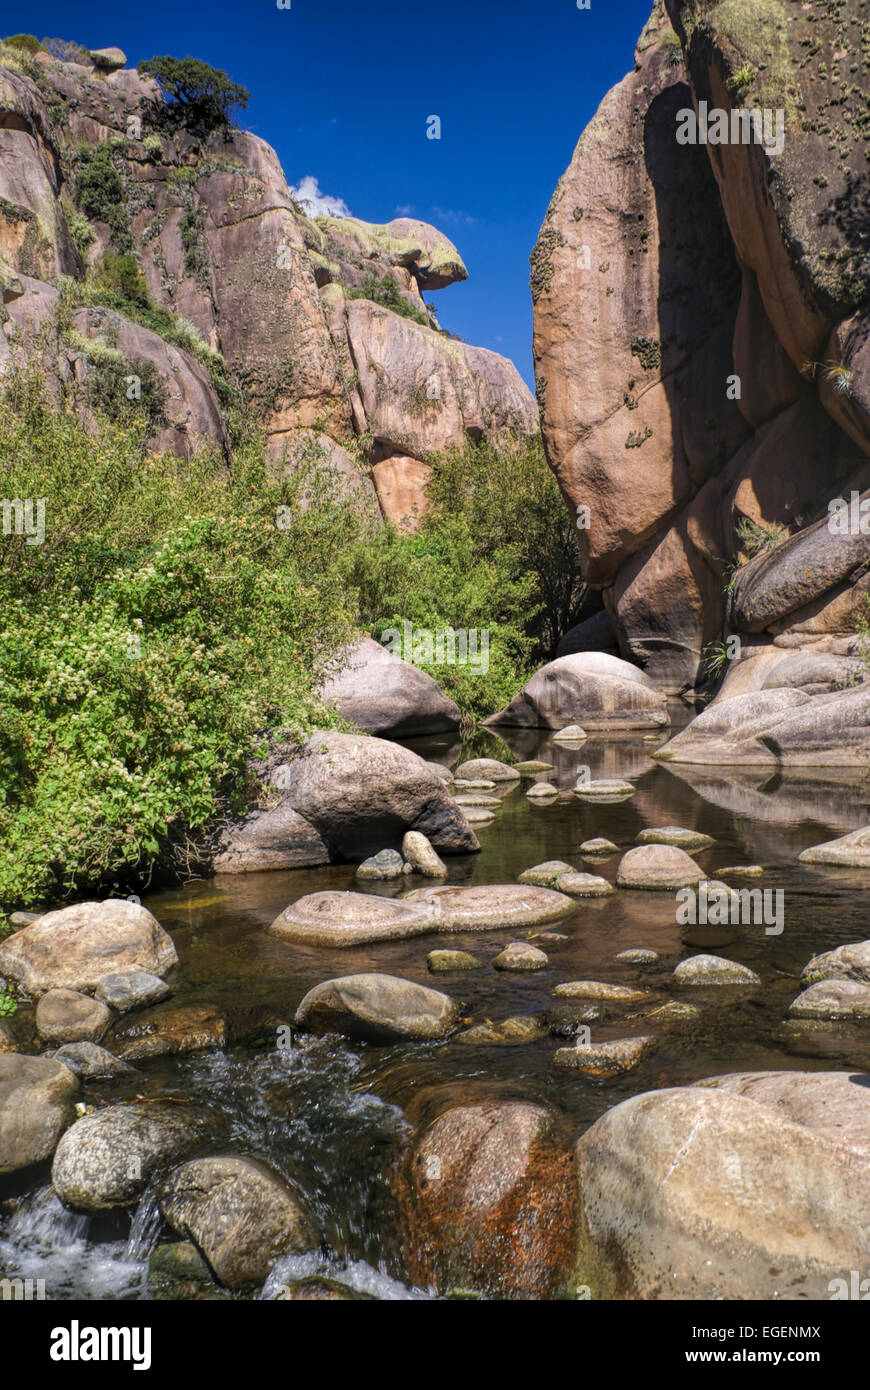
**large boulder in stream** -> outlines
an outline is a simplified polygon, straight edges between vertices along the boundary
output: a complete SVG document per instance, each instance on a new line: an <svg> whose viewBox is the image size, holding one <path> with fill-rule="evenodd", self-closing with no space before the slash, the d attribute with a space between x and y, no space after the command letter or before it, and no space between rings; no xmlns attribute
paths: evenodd
<svg viewBox="0 0 870 1390"><path fill-rule="evenodd" d="M848 690L812 696L797 688L768 689L745 693L714 702L677 735L652 754L657 759L684 763L751 766L771 769L797 767L840 767L865 771L870 755L870 685L860 684Z"/></svg>
<svg viewBox="0 0 870 1390"><path fill-rule="evenodd" d="M420 1118L398 1179L404 1258L414 1284L436 1286L441 1293L466 1289L495 1298L547 1300L564 1292L574 1238L576 1197L567 1136L560 1115L543 1105L521 1100L491 1098L456 1104L453 1087L416 1097L409 1119Z"/></svg>
<svg viewBox="0 0 870 1390"><path fill-rule="evenodd" d="M507 707L488 718L485 723L492 726L536 727L559 730L570 724L606 729L658 728L669 725L667 702L640 669L608 653L583 652L557 658L539 669Z"/></svg>
<svg viewBox="0 0 870 1390"><path fill-rule="evenodd" d="M162 1184L159 1199L161 1213L175 1232L193 1241L219 1282L233 1289L263 1283L275 1261L284 1256L303 1254L318 1242L318 1230L300 1197L287 1183L259 1160L246 1156L196 1158L177 1167Z"/></svg>
<svg viewBox="0 0 870 1390"><path fill-rule="evenodd" d="M416 666L395 656L377 641L365 638L340 654L338 668L320 688L320 697L327 703L334 702L340 715L365 733L390 738L406 738L453 731L459 729L460 709L444 693L432 677Z"/></svg>
<svg viewBox="0 0 870 1390"><path fill-rule="evenodd" d="M202 1144L221 1135L224 1127L219 1115L193 1104L156 1101L113 1105L84 1116L67 1130L56 1150L52 1170L52 1183L63 1204L76 1211L94 1212L133 1205L139 1199L154 1174Z"/></svg>
<svg viewBox="0 0 870 1390"><path fill-rule="evenodd" d="M832 1280L851 1270L867 1270L870 1254L870 1075L841 1072L798 1072L736 1073L681 1087L636 1095L605 1112L577 1142L576 1159L582 1206L576 1279L590 1286L593 1298L678 1299L830 1299Z"/></svg>
<svg viewBox="0 0 870 1390"><path fill-rule="evenodd" d="M77 1077L60 1061L6 1052L0 1054L0 1174L15 1172L47 1159L51 1156L63 1132L74 1119L80 1089Z"/></svg>
<svg viewBox="0 0 870 1390"><path fill-rule="evenodd" d="M404 747L380 738L325 730L312 735L297 753L283 762L273 758L265 774L266 780L281 796L281 806L291 810L314 831L330 859L360 860L387 847L399 849L406 831L420 831L440 853L465 853L479 850L478 840L446 789L444 780L425 760ZM261 830L266 831L277 812L270 812L259 826L251 822L247 853L254 851ZM272 854L279 848L279 840L269 839ZM221 867L241 867L228 862ZM262 862L257 867L272 867Z"/></svg>
<svg viewBox="0 0 870 1390"><path fill-rule="evenodd" d="M111 899L101 902L87 902L47 913L5 940L0 947L0 975L11 976L33 998L55 989L62 989L93 993L104 976L111 972L139 969L162 978L178 964L178 958L172 940L149 911L139 904L120 899Z"/></svg>

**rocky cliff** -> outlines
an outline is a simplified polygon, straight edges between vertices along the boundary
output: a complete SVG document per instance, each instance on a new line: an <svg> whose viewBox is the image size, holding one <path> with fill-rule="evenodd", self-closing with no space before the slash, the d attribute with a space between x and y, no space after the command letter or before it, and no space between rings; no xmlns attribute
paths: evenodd
<svg viewBox="0 0 870 1390"><path fill-rule="evenodd" d="M623 655L638 661L667 690L686 689L704 678L703 648L730 632L747 644L827 648L847 640L864 608L870 537L830 531L828 503L870 484L870 182L870 26L863 0L669 0L656 4L638 43L633 71L603 99L554 194L531 259L536 374L547 455L578 523L588 581L600 590ZM746 139L731 113L746 109L760 112ZM800 559L821 549L825 556L798 577Z"/></svg>
<svg viewBox="0 0 870 1390"><path fill-rule="evenodd" d="M467 272L453 243L430 225L402 217L379 227L352 218L308 217L294 201L274 150L251 133L233 129L204 138L156 120L162 100L155 85L126 67L117 49L94 54L91 62L69 62L0 45L0 248L5 334L0 335L0 371L40 355L57 391L73 392L86 411L91 392L119 388L130 373L139 376L143 400L151 400L151 445L188 457L204 440L226 445L230 406L240 396L267 430L270 455L291 461L315 441L329 466L377 496L383 514L400 524L412 525L422 509L430 455L466 438L502 438L511 431L533 432L538 426L535 402L510 361L442 332L422 295L466 278ZM131 255L137 283L127 292L143 310L131 316L100 291Z"/></svg>

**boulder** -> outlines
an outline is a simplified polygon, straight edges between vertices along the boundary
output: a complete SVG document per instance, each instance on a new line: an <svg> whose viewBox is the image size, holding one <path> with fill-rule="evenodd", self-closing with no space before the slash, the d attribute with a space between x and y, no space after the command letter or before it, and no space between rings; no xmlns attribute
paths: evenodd
<svg viewBox="0 0 870 1390"><path fill-rule="evenodd" d="M546 1107L526 1101L487 1099L452 1107L432 1118L427 1115L417 1128L398 1181L404 1257L410 1278L419 1286L434 1284L441 1293L465 1289L496 1298L547 1300L563 1292L567 1257L573 1240L575 1195L569 1166L565 1161L565 1139L559 1117ZM440 1096L428 1102L437 1110ZM428 1096L417 1103L421 1110Z"/></svg>
<svg viewBox="0 0 870 1390"><path fill-rule="evenodd" d="M757 986L761 984L761 978L748 967L721 957L710 955L697 955L680 962L675 969L673 975L674 984L683 987L700 987L730 985Z"/></svg>
<svg viewBox="0 0 870 1390"><path fill-rule="evenodd" d="M576 724L570 724L560 729L552 735L554 742L576 743L584 741L588 737L586 731Z"/></svg>
<svg viewBox="0 0 870 1390"><path fill-rule="evenodd" d="M385 849L366 859L357 867L355 878L361 881L391 881L402 877L404 872L404 862L402 854L392 849Z"/></svg>
<svg viewBox="0 0 870 1390"><path fill-rule="evenodd" d="M712 704L675 737L652 754L656 759L686 763L751 766L774 770L779 767L840 767L863 771L870 751L870 687L863 683L849 690L811 696L799 689L787 688L747 692Z"/></svg>
<svg viewBox="0 0 870 1390"><path fill-rule="evenodd" d="M114 47L88 50L88 55L96 68L104 72L112 72L125 67L127 62L126 56L120 48Z"/></svg>
<svg viewBox="0 0 870 1390"><path fill-rule="evenodd" d="M518 882L543 887L554 886L556 881L561 874L572 872L571 865L563 861L554 860L541 863L522 872L518 877Z"/></svg>
<svg viewBox="0 0 870 1390"><path fill-rule="evenodd" d="M312 1033L343 1032L354 1038L381 1043L405 1039L436 1039L445 1037L455 1027L459 1014L458 1006L446 995L402 979L382 973L366 973L328 980L312 988L302 999L295 1016L296 1025Z"/></svg>
<svg viewBox="0 0 870 1390"><path fill-rule="evenodd" d="M416 831L408 831L402 839L402 852L406 865L411 871L427 877L439 878L447 876L447 868L435 851L426 836Z"/></svg>
<svg viewBox="0 0 870 1390"><path fill-rule="evenodd" d="M549 964L547 954L528 942L518 941L508 944L495 958L492 963L496 969L509 972L531 972L545 969Z"/></svg>
<svg viewBox="0 0 870 1390"><path fill-rule="evenodd" d="M617 886L621 888L668 891L673 891L686 886L696 886L704 877L703 872L683 849L659 843L637 847L627 852L620 861L617 872Z"/></svg>
<svg viewBox="0 0 870 1390"><path fill-rule="evenodd" d="M866 1216L870 1202L870 1088L867 1077L845 1073L779 1072L718 1077L695 1085L633 1096L605 1112L576 1144L576 1162L582 1209L576 1278L591 1287L593 1298L720 1300L830 1299L830 1281L847 1270L867 1268L870 1245Z"/></svg>
<svg viewBox="0 0 870 1390"><path fill-rule="evenodd" d="M575 897L599 897L611 894L615 891L614 887L603 877L582 872L572 871L560 874L556 881L554 886L557 891Z"/></svg>
<svg viewBox="0 0 870 1390"><path fill-rule="evenodd" d="M540 1016L516 1016L497 1022L486 1021L463 1030L454 1036L452 1042L471 1045L492 1046L517 1045L538 1040L548 1034L547 1023Z"/></svg>
<svg viewBox="0 0 870 1390"><path fill-rule="evenodd" d="M254 809L224 832L219 850L212 864L214 873L240 873L322 866L330 861L329 850L315 828L288 804L282 803L272 809Z"/></svg>
<svg viewBox="0 0 870 1390"><path fill-rule="evenodd" d="M554 1058L554 1065L559 1069L579 1070L588 1075L603 1079L609 1079L634 1069L655 1046L655 1039L649 1035L631 1038L576 1045L557 1049Z"/></svg>
<svg viewBox="0 0 870 1390"><path fill-rule="evenodd" d="M410 903L407 898L397 899L374 895L327 890L306 896L289 905L271 924L269 930L284 940L304 944L334 947L349 947L379 941L407 938L426 934L439 930L437 914L427 906Z"/></svg>
<svg viewBox="0 0 870 1390"><path fill-rule="evenodd" d="M636 839L638 845L659 844L675 846L691 854L712 847L715 839L702 833L674 826L655 828L647 828L639 832Z"/></svg>
<svg viewBox="0 0 870 1390"><path fill-rule="evenodd" d="M849 979L870 986L870 940L844 945L814 957L809 961L801 975L802 984L809 986L824 980L839 979Z"/></svg>
<svg viewBox="0 0 870 1390"><path fill-rule="evenodd" d="M423 832L438 852L465 853L479 849L475 835L445 789L443 780L414 752L382 739L328 731L312 735L296 758L274 770L272 779L283 790L287 803L314 827L333 857L361 858L392 844L398 845L407 829Z"/></svg>
<svg viewBox="0 0 870 1390"><path fill-rule="evenodd" d="M475 758L463 762L454 771L454 778L462 780L488 780L494 783L503 782L514 782L520 780L520 773L516 767L491 758Z"/></svg>
<svg viewBox="0 0 870 1390"><path fill-rule="evenodd" d="M663 727L669 723L666 701L641 671L620 659L604 653L582 653L558 658L539 669L509 706L484 721L489 726L539 727L559 730L571 722L578 722L585 728L621 729Z"/></svg>
<svg viewBox="0 0 870 1390"><path fill-rule="evenodd" d="M63 1132L73 1121L80 1090L77 1076L59 1061L3 1051L0 1055L0 1174L15 1172L48 1159L54 1151Z"/></svg>
<svg viewBox="0 0 870 1390"><path fill-rule="evenodd" d="M870 825L853 831L836 839L807 848L798 857L800 862L806 863L861 868L870 868Z"/></svg>
<svg viewBox="0 0 870 1390"><path fill-rule="evenodd" d="M455 703L446 696L433 678L416 666L395 656L377 641L366 638L340 653L338 670L321 685L319 693L325 704L334 703L341 717L360 728L365 733L390 738L407 738L453 731L459 728L460 712Z"/></svg>
<svg viewBox="0 0 870 1390"><path fill-rule="evenodd" d="M138 969L162 977L177 965L177 955L170 937L145 907L122 899L110 899L103 902L87 902L47 913L0 944L0 972L16 980L29 995L36 998L52 989L66 989L93 992L106 973Z"/></svg>
<svg viewBox="0 0 870 1390"><path fill-rule="evenodd" d="M56 1151L52 1168L52 1183L63 1204L76 1211L92 1212L135 1205L154 1174L220 1132L221 1122L210 1112L196 1105L176 1105L164 1100L149 1103L112 1105L80 1118L64 1135Z"/></svg>
<svg viewBox="0 0 870 1390"><path fill-rule="evenodd" d="M99 1041L111 1021L111 1013L104 1003L72 990L64 989L52 989L41 997L36 1007L36 1026L41 1038L49 1044L71 1043L84 1041L95 1042Z"/></svg>
<svg viewBox="0 0 870 1390"><path fill-rule="evenodd" d="M558 797L559 793L559 788L546 781L542 781L533 783L526 792L527 798L534 801L545 801Z"/></svg>
<svg viewBox="0 0 870 1390"><path fill-rule="evenodd" d="M180 1055L224 1048L229 1040L229 1030L224 1011L214 1004L163 1003L117 1022L106 1036L106 1044L126 1062L139 1062L149 1058Z"/></svg>
<svg viewBox="0 0 870 1390"><path fill-rule="evenodd" d="M515 884L492 884L473 887L445 886L414 890L402 899L402 904L421 906L437 914L438 931L455 932L476 930L530 928L561 919L575 911L575 904L565 895L549 889Z"/></svg>
<svg viewBox="0 0 870 1390"><path fill-rule="evenodd" d="M851 978L827 978L810 985L793 1001L788 1010L788 1018L839 1021L859 1021L870 1019L870 984Z"/></svg>
<svg viewBox="0 0 870 1390"><path fill-rule="evenodd" d="M60 1062L82 1080L110 1078L131 1073L134 1069L116 1057L105 1048L88 1041L65 1044L54 1053L54 1060Z"/></svg>
<svg viewBox="0 0 870 1390"><path fill-rule="evenodd" d="M605 858L619 852L618 846L608 839L602 837L598 837L583 842L579 847L578 853L585 858Z"/></svg>
<svg viewBox="0 0 870 1390"><path fill-rule="evenodd" d="M110 972L101 978L95 990L95 997L117 1013L124 1014L134 1009L144 1008L166 1000L172 994L169 986L157 976L140 970L120 972Z"/></svg>
<svg viewBox="0 0 870 1390"><path fill-rule="evenodd" d="M318 1242L317 1228L298 1194L263 1163L246 1155L194 1159L182 1164L160 1185L159 1204L162 1215L176 1233L191 1240L204 1257L218 1282L234 1290L263 1282L276 1260L285 1256L303 1254Z"/></svg>

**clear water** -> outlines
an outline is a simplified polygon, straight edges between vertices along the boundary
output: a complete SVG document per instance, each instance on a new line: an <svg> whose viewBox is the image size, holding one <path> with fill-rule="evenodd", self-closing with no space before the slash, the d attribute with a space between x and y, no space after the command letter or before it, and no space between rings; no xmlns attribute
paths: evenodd
<svg viewBox="0 0 870 1390"><path fill-rule="evenodd" d="M676 997L669 978L677 961L704 948L683 943L672 894L630 892L578 902L574 915L554 926L567 940L546 945L550 967L527 976L483 970L432 977L425 959L435 944L471 951L487 963L519 932L493 931L329 951L284 943L264 930L290 900L322 888L355 888L353 865L220 878L150 895L144 901L174 937L181 963L176 1000L217 1004L226 1011L232 1034L227 1051L145 1062L132 1078L87 1083L88 1099L117 1100L163 1095L197 1098L223 1110L231 1123L231 1149L258 1155L301 1187L324 1232L324 1249L277 1267L259 1296L269 1298L290 1279L321 1273L381 1298L424 1298L432 1293L409 1288L398 1249L390 1176L407 1133L402 1109L421 1085L469 1082L548 1102L567 1113L578 1135L607 1108L632 1094L736 1070L870 1067L870 1038L866 1029L823 1030L805 1036L782 1024L809 956L843 943L867 939L868 872L798 865L801 849L870 822L870 781L814 771L796 779L718 769L679 769L652 761L653 744L639 735L593 739L569 749L535 732L506 731L504 741L482 734L463 754L539 758L555 766L542 776L565 793L556 803L535 804L526 797L527 780L505 792L492 824L477 828L482 853L448 860L451 883L512 883L524 868L556 858L614 879L620 856L584 865L576 851L583 840L602 835L627 851L645 826L680 825L714 836L715 846L694 856L712 878L723 865L762 863L766 876L744 884L784 890L784 931L770 936L761 925L738 928L734 941L708 949L750 965L763 979L760 990L691 995L703 1008L700 1028L676 1033L625 1006L610 1009L593 1028L593 1040L655 1032L658 1048L635 1071L607 1082L553 1068L553 1052L567 1041L551 1037L523 1045L479 1048L450 1042L373 1047L295 1035L291 1047L277 1045L304 993L323 978L371 970L386 971L444 990L463 1002L463 1017L475 1022L544 1011L558 982L581 978L640 985L658 995L652 1007ZM149 1298L145 1270L161 1222L148 1193L137 1211L90 1219L66 1213L51 1193L46 1171L23 1193L8 1179L0 1196L0 1268L7 1276L44 1278L47 1298ZM638 787L634 798L617 804L594 805L571 795L581 765L597 777L628 778ZM461 749L447 737L412 745L424 756L452 763ZM661 957L653 968L630 967L614 958L629 947L652 947Z"/></svg>

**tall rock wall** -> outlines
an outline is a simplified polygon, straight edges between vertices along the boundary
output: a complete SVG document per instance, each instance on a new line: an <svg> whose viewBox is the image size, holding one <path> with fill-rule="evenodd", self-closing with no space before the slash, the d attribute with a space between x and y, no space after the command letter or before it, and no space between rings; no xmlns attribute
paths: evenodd
<svg viewBox="0 0 870 1390"><path fill-rule="evenodd" d="M536 374L547 454L571 510L577 510L588 581L601 590L624 655L639 661L663 687L679 691L698 682L704 646L741 621L728 602L750 522L777 540L827 515L828 500L870 482L870 355L867 320L870 279L870 201L868 197L870 29L861 0L752 0L668 0L668 9L658 2L636 48L634 71L607 95L580 140L554 195L531 259ZM727 113L746 107L771 112L768 143L679 143L677 135L700 102ZM776 140L776 112L782 112L782 141Z"/></svg>

